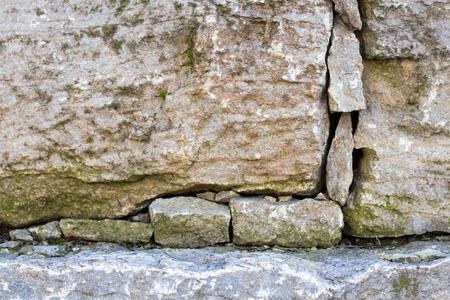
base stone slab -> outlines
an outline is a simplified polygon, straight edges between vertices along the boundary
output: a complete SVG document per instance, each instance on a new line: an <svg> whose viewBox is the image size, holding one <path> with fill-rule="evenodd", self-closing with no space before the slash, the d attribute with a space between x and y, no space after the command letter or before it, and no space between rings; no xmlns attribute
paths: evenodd
<svg viewBox="0 0 450 300"><path fill-rule="evenodd" d="M0 298L41 299L45 298L58 299L426 299L443 299L449 294L448 275L450 268L450 241L420 241L397 247L382 247L369 249L342 247L319 250L286 251L278 249L263 251L245 251L227 247L177 250L173 249L129 250L125 248L92 246L64 257L38 258L28 255L0 254ZM418 259L405 260L405 256Z"/></svg>

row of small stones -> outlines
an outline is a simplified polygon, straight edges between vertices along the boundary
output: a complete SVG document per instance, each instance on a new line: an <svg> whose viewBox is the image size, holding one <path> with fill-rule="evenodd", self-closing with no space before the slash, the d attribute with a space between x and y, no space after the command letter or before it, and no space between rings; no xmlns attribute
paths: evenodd
<svg viewBox="0 0 450 300"><path fill-rule="evenodd" d="M11 230L9 233L11 240L23 242L61 242L65 240L78 240L134 244L149 244L153 237L155 243L163 246L184 248L203 247L231 242L237 245L250 245L254 246L275 245L294 248L329 247L339 242L343 223L340 207L321 194L314 199L295 200L291 196L271 197L273 196L243 197L232 191L224 191L219 193L207 192L198 194L194 197L158 198L149 205L149 212L131 216L128 220L108 219L100 220L78 219L64 219L22 229Z"/></svg>

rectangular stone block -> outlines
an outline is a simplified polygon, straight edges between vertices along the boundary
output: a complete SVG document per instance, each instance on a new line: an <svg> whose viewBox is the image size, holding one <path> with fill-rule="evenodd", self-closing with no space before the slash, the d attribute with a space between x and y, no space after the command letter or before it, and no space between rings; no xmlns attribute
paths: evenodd
<svg viewBox="0 0 450 300"><path fill-rule="evenodd" d="M150 219L155 231L155 242L162 245L172 247L186 247L190 248L203 247L220 243L226 243L230 241L229 234L229 228L231 216L229 208L225 205L220 204L194 197L176 197L165 199L162 198L154 200L149 207Z"/></svg>
<svg viewBox="0 0 450 300"><path fill-rule="evenodd" d="M134 244L139 243L149 243L153 234L153 228L151 224L138 222L133 222L121 220L102 220L70 219L64 219L60 221L61 229L65 238L74 238L84 240L101 242L130 243Z"/></svg>
<svg viewBox="0 0 450 300"><path fill-rule="evenodd" d="M237 245L277 245L285 247L293 247L297 248L304 247L331 247L340 241L341 237L341 230L343 226L343 217L339 205L331 201L317 201L312 199L298 200L294 200L287 202L271 202L258 197L242 197L231 200L230 205L232 219L233 239L233 243Z"/></svg>

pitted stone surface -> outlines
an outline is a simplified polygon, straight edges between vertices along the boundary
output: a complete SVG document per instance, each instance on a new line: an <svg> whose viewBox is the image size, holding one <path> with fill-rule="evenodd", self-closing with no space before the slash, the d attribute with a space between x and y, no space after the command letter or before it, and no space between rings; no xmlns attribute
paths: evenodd
<svg viewBox="0 0 450 300"><path fill-rule="evenodd" d="M63 1L3 0L0 9L0 158L0 225L16 227L70 217L99 219L125 216L143 209L150 199L166 193L201 190L206 186L216 190L232 189L236 191L312 195L319 192L329 124L325 102L322 97L326 79L326 54L332 26L333 15L331 2L326 0L286 1L281 2L253 1L244 3L240 1L91 1L79 0Z"/></svg>
<svg viewBox="0 0 450 300"><path fill-rule="evenodd" d="M376 299L385 300L446 299L449 293L448 276L450 269L449 242L415 242L405 246L374 249L346 248L286 252L281 250L259 251L241 251L231 248L217 248L172 250L162 249L132 251L107 249L99 250L92 248L64 257L39 259L28 256L13 257L0 255L0 298L5 299L15 298L30 299L58 298L77 299L218 299ZM408 263L391 262L382 258L387 255L407 255L429 251L441 253L440 257L427 261Z"/></svg>
<svg viewBox="0 0 450 300"><path fill-rule="evenodd" d="M259 197L242 197L231 200L230 205L232 219L233 239L233 243L237 245L277 245L285 247L301 248L302 247L330 247L338 243L341 238L341 230L343 226L343 217L340 207L335 203L331 201L317 201L312 199L296 200L292 200L288 202L272 202Z"/></svg>
<svg viewBox="0 0 450 300"><path fill-rule="evenodd" d="M403 60L381 61L369 61L365 62L364 81L371 84L365 85L365 93L368 105L367 110L360 112L358 127L355 134L355 147L362 150L363 156L360 162L359 175L356 186L356 192L345 208L346 232L352 235L364 237L391 237L436 231L441 232L450 232L450 108L449 104L450 86L450 64L448 59L430 59L421 61Z"/></svg>
<svg viewBox="0 0 450 300"><path fill-rule="evenodd" d="M230 210L228 206L193 197L173 197L175 198L159 199L154 200L149 207L150 218L151 222L154 227L154 234L155 242L162 245L172 247L203 247L220 243L226 243L230 241L229 233L230 219Z"/></svg>
<svg viewBox="0 0 450 300"><path fill-rule="evenodd" d="M413 59L433 55L439 55L448 56L450 53L450 29L448 0L402 0L397 1L387 0L364 0L360 2L365 25L363 29L363 36L365 53L366 57L380 59L407 58Z"/></svg>

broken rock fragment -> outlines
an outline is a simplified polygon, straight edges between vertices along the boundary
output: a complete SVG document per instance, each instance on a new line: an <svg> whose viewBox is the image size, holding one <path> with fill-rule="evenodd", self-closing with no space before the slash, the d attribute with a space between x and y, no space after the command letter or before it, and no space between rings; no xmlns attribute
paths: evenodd
<svg viewBox="0 0 450 300"><path fill-rule="evenodd" d="M232 199L240 196L239 195L239 194L235 192L230 190L231 191L222 191L216 194L214 200L215 202L222 203L227 203Z"/></svg>
<svg viewBox="0 0 450 300"><path fill-rule="evenodd" d="M354 30L361 30L362 26L362 23L359 11L358 2L357 0L333 0L333 1L335 5L335 9L339 14L343 21Z"/></svg>
<svg viewBox="0 0 450 300"><path fill-rule="evenodd" d="M98 220L76 219L64 219L60 221L60 226L63 233L66 238L75 238L85 240L103 242L130 243L149 243L153 232L152 224L137 222L133 222L122 220L111 220L111 219L96 221Z"/></svg>
<svg viewBox="0 0 450 300"><path fill-rule="evenodd" d="M56 240L62 238L62 234L58 220L41 225L35 226L28 228L29 232L33 235L36 240L41 241Z"/></svg>
<svg viewBox="0 0 450 300"><path fill-rule="evenodd" d="M352 159L352 155L354 147L354 141L352 131L352 123L350 113L343 113L340 119L330 149L328 156L326 168L326 184L329 197L341 205L344 206L347 200L349 192L349 188L353 180Z"/></svg>
<svg viewBox="0 0 450 300"><path fill-rule="evenodd" d="M330 247L336 244L341 238L341 230L343 226L343 217L340 207L335 203L331 201L317 201L312 199L294 200L287 202L273 202L267 201L260 197L234 198L230 203L232 219L233 235L233 243L240 245L253 245L257 246L266 245L277 245L285 247Z"/></svg>
<svg viewBox="0 0 450 300"><path fill-rule="evenodd" d="M161 198L156 200L149 205L150 218L155 230L155 239L156 243L166 246L173 247L203 247L220 243L225 243L230 241L229 236L230 212L227 206L194 197L176 197L165 199Z"/></svg>
<svg viewBox="0 0 450 300"><path fill-rule="evenodd" d="M362 59L359 48L359 42L354 33L349 29L340 21L337 21L333 29L332 45L327 59L330 76L330 85L328 89L329 103L329 107L332 112L350 112L365 109L366 107L363 91L362 75L363 69Z"/></svg>

